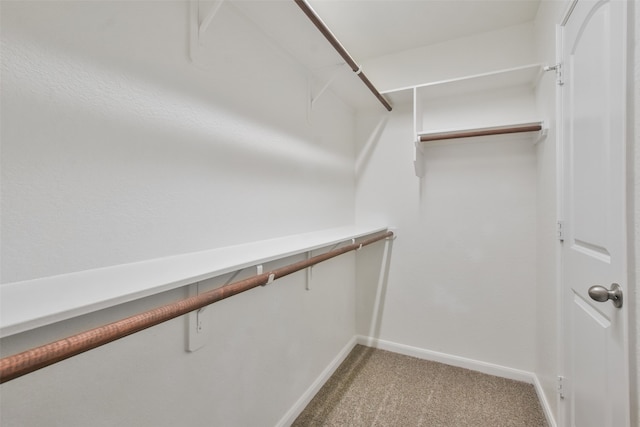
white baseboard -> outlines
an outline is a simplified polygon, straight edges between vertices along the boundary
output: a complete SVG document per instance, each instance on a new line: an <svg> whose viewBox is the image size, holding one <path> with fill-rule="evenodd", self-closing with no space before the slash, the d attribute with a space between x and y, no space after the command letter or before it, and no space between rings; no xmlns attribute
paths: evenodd
<svg viewBox="0 0 640 427"><path fill-rule="evenodd" d="M550 427L558 427L547 398L537 377L534 373L448 354L364 336L357 335L352 338L297 401L281 419L275 427L286 427L291 425L309 403L315 395L345 359L357 344L389 351L426 360L433 361L505 378L528 383L533 385L539 398L544 413Z"/></svg>
<svg viewBox="0 0 640 427"><path fill-rule="evenodd" d="M422 359L443 363L449 365L468 369L492 375L533 384L534 382L534 374L530 372L506 367L499 365L488 363L466 358L424 349L369 337L361 336L357 336L357 343L367 346L381 349Z"/></svg>
<svg viewBox="0 0 640 427"><path fill-rule="evenodd" d="M491 375L523 382L533 385L539 398L545 416L550 427L558 427L547 398L535 373L480 361L448 354L396 343L375 338L358 335L356 338L358 344L381 349L425 360L433 361L484 373Z"/></svg>
<svg viewBox="0 0 640 427"><path fill-rule="evenodd" d="M550 405L546 395L543 390L541 383L539 381L538 377L534 373L534 386L542 407L544 413L548 423L550 427L558 427Z"/></svg>
<svg viewBox="0 0 640 427"><path fill-rule="evenodd" d="M290 426L310 402L320 389L332 375L353 349L357 343L357 338L355 335L343 348L338 354L322 372L311 385L296 402L285 414L276 425L276 427L286 427Z"/></svg>

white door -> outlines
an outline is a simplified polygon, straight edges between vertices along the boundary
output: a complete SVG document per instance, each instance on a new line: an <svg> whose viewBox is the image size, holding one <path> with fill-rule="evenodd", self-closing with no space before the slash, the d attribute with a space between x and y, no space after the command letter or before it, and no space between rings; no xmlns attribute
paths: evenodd
<svg viewBox="0 0 640 427"><path fill-rule="evenodd" d="M579 0L563 26L562 96L563 192L562 201L565 233L562 254L563 311L564 404L565 426L580 427L626 427L630 425L627 314L629 305L623 298L627 296L625 199L625 96L626 2L621 0L596 1ZM616 307L612 300L597 302L589 294L589 288L598 284L610 290L615 282L623 291L622 307ZM600 296L609 296L600 289Z"/></svg>

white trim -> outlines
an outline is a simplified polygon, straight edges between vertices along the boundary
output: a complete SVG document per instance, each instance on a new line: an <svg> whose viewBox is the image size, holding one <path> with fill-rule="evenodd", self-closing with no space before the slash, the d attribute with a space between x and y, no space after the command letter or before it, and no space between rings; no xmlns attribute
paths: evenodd
<svg viewBox="0 0 640 427"><path fill-rule="evenodd" d="M565 298L562 277L564 259L562 249L564 244L557 240L555 248L556 268L555 274L556 296L556 364L557 375L567 377L564 357L565 353L565 321L564 302ZM555 143L556 151L556 178L556 217L558 221L566 221L564 205L564 116L563 112L564 86L556 86L555 96L556 118L556 139ZM564 24L575 5L575 0L568 7L561 24L556 25L556 63L562 63L564 56ZM556 392L556 412L558 420L564 425L567 418L567 408L564 401Z"/></svg>
<svg viewBox="0 0 640 427"><path fill-rule="evenodd" d="M539 380L538 376L532 373L533 379L533 385L535 389L536 393L538 397L547 421L549 427L557 427L557 423L554 417L550 404Z"/></svg>
<svg viewBox="0 0 640 427"><path fill-rule="evenodd" d="M316 379L311 385L285 414L276 425L276 427L281 427L290 426L306 407L321 388L328 380L351 352L357 343L357 339L354 335L345 346Z"/></svg>
<svg viewBox="0 0 640 427"><path fill-rule="evenodd" d="M435 361L449 365L468 369L492 375L523 382L534 384L534 373L507 367L448 354L425 349L364 336L358 336L357 339L358 344L389 351L426 360Z"/></svg>
<svg viewBox="0 0 640 427"><path fill-rule="evenodd" d="M568 20L576 5L578 0L572 0L567 6L565 12L563 13L563 17L560 25L564 27L568 21Z"/></svg>

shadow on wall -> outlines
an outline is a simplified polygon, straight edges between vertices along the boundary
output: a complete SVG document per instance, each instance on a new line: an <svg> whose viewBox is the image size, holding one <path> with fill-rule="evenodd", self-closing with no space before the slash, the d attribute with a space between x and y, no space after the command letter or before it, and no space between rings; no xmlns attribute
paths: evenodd
<svg viewBox="0 0 640 427"><path fill-rule="evenodd" d="M383 318L393 246L394 238L386 240L384 245L372 245L359 251L356 263L357 278L356 283L356 333L367 338L380 338L381 327Z"/></svg>
<svg viewBox="0 0 640 427"><path fill-rule="evenodd" d="M379 141L389 119L389 114L385 114L381 117L377 117L375 121L373 119L371 124L367 128L371 127L372 128L365 143L360 147L358 147L357 155L355 163L355 169L356 179L360 177L370 160L375 150L374 150Z"/></svg>

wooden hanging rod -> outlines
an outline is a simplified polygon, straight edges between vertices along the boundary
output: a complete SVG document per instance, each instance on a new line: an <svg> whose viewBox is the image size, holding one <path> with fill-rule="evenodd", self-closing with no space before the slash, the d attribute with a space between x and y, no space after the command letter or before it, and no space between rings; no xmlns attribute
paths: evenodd
<svg viewBox="0 0 640 427"><path fill-rule="evenodd" d="M393 232L389 231L359 242L348 245L311 258L211 290L207 292L169 304L99 327L38 347L10 356L0 359L0 383L6 382L111 342L175 318L227 298L257 287L266 285L277 279L351 251L356 250L381 240L393 237Z"/></svg>
<svg viewBox="0 0 640 427"><path fill-rule="evenodd" d="M357 75L388 111L392 111L392 107L389 103L370 81L362 71L360 66L356 62L311 7L305 0L294 0L295 2L307 16L334 48Z"/></svg>
<svg viewBox="0 0 640 427"><path fill-rule="evenodd" d="M526 124L500 127L466 130L443 132L439 132L427 134L421 134L419 138L420 142L426 142L442 140L474 137L518 133L542 131L542 125L539 123L528 123Z"/></svg>

